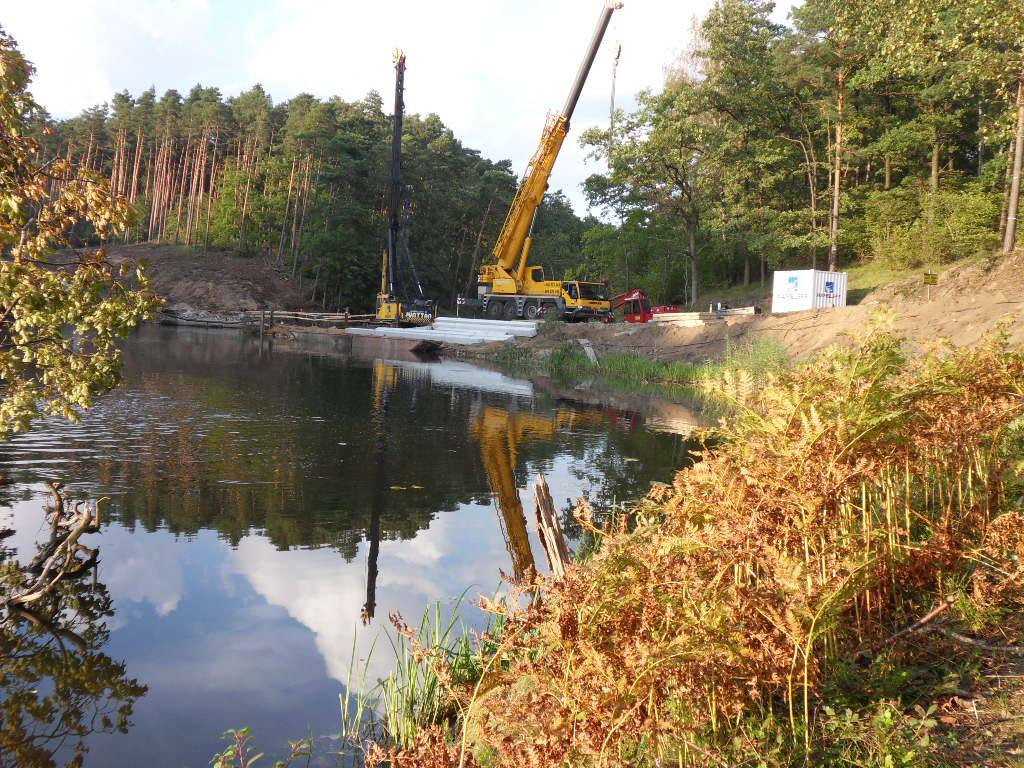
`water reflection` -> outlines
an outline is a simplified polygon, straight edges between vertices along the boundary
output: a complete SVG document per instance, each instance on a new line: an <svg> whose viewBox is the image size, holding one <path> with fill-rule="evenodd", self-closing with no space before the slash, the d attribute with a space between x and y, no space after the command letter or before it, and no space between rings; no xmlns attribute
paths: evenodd
<svg viewBox="0 0 1024 768"><path fill-rule="evenodd" d="M551 441L560 433L571 433L576 430L600 426L605 421L605 412L596 408L572 408L560 406L545 411L521 410L514 406L501 406L488 404L480 407L473 421L473 433L479 445L483 464L490 489L498 506L501 527L511 559L514 579L519 583L529 571L536 571L536 562L532 550L515 471L519 461L519 453L528 441Z"/></svg>
<svg viewBox="0 0 1024 768"><path fill-rule="evenodd" d="M687 442L677 435L649 431L643 416L623 405L611 409L537 391L530 383L462 363L425 364L392 351L365 356L352 346L311 352L277 346L269 353L238 334L152 328L133 338L125 350L125 384L74 426L54 420L0 448L0 470L13 480L10 512L0 511L0 521L19 530L10 546L23 558L30 557L38 530L38 500L48 480L62 480L79 496L113 496L99 574L118 613L104 615L107 655L149 686L149 693L136 703L130 732L86 735L90 766L136 764L205 766L224 728L250 725L271 762L288 738L337 732L338 703L353 651L363 659L374 644L393 610L414 621L430 601L493 592L501 586L499 570L518 577L534 566L534 533L522 509L540 472L560 499L588 495L596 507L643 494L651 479L666 479L686 458ZM377 652L370 663L370 680L391 668L387 653ZM464 616L472 623L479 615L467 605ZM320 739L320 754L329 753L331 742Z"/></svg>
<svg viewBox="0 0 1024 768"><path fill-rule="evenodd" d="M114 661L104 650L111 636L108 621L115 612L106 586L96 579L95 557L88 559L73 577L65 578L39 600L24 606L7 602L24 589L23 570L12 548L0 548L0 604L7 606L0 627L0 698L2 702L0 725L0 767L82 765L89 748L87 743L99 733L127 733L136 701L147 693L147 687L128 675L124 663Z"/></svg>

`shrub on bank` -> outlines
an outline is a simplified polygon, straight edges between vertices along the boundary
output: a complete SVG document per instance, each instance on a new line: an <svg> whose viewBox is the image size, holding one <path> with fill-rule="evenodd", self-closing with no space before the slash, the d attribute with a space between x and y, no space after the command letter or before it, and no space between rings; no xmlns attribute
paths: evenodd
<svg viewBox="0 0 1024 768"><path fill-rule="evenodd" d="M1016 654L1005 638L1020 638L1024 537L1014 460L1020 459L1020 435L1011 427L1024 410L1024 357L996 336L974 349L939 347L911 360L902 355L900 339L879 332L853 348L836 348L758 388L745 390L714 448L643 502L630 526L622 519L601 534L601 550L585 564L572 567L562 583L541 582L542 598L523 610L484 602L503 622L501 637L481 653L478 679L446 686L456 720L421 725L408 749L373 747L368 763L401 766L482 765L492 766L749 765L847 764L888 766L941 764L954 745L931 708L947 674L960 669L971 655ZM444 655L422 650L423 663L444 666ZM735 397L736 387L726 382L721 391ZM593 528L583 508L577 519Z"/></svg>

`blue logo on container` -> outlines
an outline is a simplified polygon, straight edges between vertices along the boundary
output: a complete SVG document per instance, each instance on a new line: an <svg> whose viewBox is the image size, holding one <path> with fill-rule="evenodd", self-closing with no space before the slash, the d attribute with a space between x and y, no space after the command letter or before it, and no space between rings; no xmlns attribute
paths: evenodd
<svg viewBox="0 0 1024 768"><path fill-rule="evenodd" d="M788 276L788 285L792 288L797 288L799 284L799 276Z"/></svg>
<svg viewBox="0 0 1024 768"><path fill-rule="evenodd" d="M835 292L835 285L834 281L826 281L824 285L824 289L826 294L831 294Z"/></svg>

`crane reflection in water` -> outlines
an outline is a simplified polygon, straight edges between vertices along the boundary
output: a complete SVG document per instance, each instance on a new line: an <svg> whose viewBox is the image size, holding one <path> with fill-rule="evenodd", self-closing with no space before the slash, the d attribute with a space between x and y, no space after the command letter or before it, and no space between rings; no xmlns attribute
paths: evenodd
<svg viewBox="0 0 1024 768"><path fill-rule="evenodd" d="M391 432L389 428L389 411L390 399L399 381L400 368L378 359L373 363L373 396L371 417L373 442L373 457L370 500L370 520L366 535L368 543L366 590L366 600L361 611L361 621L365 625L374 619L376 604L376 585L381 533L380 519L383 507L386 502L385 494L389 488L391 450L389 443Z"/></svg>
<svg viewBox="0 0 1024 768"><path fill-rule="evenodd" d="M488 488L498 515L498 523L510 557L512 580L518 584L528 580L538 571L515 472L523 446L535 441L551 443L558 434L598 428L608 417L602 408L560 404L556 408L537 410L528 405L488 402L482 395L470 412L470 434L477 445ZM418 374L419 369L378 359L373 362L372 460L369 526L366 530L367 544L366 598L361 611L361 621L366 625L374 618L376 607L376 584L379 573L381 518L390 492L406 489L393 484L391 454L397 447L391 443L398 428L390 411L392 396L404 376Z"/></svg>

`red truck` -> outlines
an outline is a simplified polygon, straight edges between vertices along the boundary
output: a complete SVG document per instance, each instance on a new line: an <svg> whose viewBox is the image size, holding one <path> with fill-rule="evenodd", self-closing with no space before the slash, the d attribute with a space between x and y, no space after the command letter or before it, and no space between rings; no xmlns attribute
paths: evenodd
<svg viewBox="0 0 1024 768"><path fill-rule="evenodd" d="M611 302L611 308L613 313L622 308L623 318L626 322L637 323L648 323L656 314L680 312L679 307L675 305L665 305L653 307L645 292L641 289L634 289L628 292L614 297Z"/></svg>

